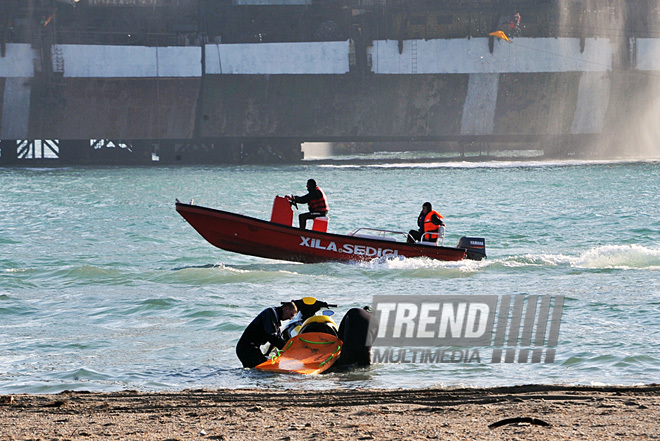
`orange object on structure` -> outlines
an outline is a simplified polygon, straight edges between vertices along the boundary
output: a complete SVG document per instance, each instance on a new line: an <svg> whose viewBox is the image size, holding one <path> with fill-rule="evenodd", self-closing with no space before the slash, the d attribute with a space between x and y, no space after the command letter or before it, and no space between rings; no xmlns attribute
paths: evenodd
<svg viewBox="0 0 660 441"><path fill-rule="evenodd" d="M277 196L276 195L273 205L271 217L271 222L285 225L292 226L293 218L293 211L289 202L285 197Z"/></svg>
<svg viewBox="0 0 660 441"><path fill-rule="evenodd" d="M46 27L55 17L55 13L53 13L43 22L43 26Z"/></svg>
<svg viewBox="0 0 660 441"><path fill-rule="evenodd" d="M310 332L297 335L291 338L286 344L283 350L269 360L258 365L256 369L273 372L288 373L295 373L308 375L322 373L331 367L340 356L343 343L339 338L333 335L321 332Z"/></svg>
<svg viewBox="0 0 660 441"><path fill-rule="evenodd" d="M501 30L499 31L492 32L488 35L491 36L496 37L504 40L508 42L510 42L510 40L506 34L502 31Z"/></svg>

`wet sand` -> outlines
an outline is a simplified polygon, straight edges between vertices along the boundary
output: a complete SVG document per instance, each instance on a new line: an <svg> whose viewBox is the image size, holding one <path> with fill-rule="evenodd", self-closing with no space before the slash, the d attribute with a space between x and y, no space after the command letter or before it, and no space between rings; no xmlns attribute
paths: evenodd
<svg viewBox="0 0 660 441"><path fill-rule="evenodd" d="M445 439L458 440L489 439L588 439L599 440L660 438L660 384L635 387L528 386L482 389L350 390L302 391L280 390L195 390L153 393L126 391L115 393L66 392L52 395L0 395L0 440L7 440L247 440L396 440Z"/></svg>

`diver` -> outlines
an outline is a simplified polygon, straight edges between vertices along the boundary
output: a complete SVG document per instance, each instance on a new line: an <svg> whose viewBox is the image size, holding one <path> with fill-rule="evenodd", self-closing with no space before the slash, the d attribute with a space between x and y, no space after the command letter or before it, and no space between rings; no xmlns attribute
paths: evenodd
<svg viewBox="0 0 660 441"><path fill-rule="evenodd" d="M301 229L305 229L307 220L328 215L327 214L329 209L326 196L322 189L319 187L314 179L309 179L306 185L308 193L303 196L285 196L291 204L298 203L303 203L308 204L309 212L300 214L299 217L299 225Z"/></svg>
<svg viewBox="0 0 660 441"><path fill-rule="evenodd" d="M340 357L337 361L335 366L339 368L344 368L355 365L360 366L367 366L371 364L371 349L375 340L378 331L379 323L378 319L372 315L370 306L366 306L362 308L353 308L348 311L341 321L338 332L338 338L343 341Z"/></svg>
<svg viewBox="0 0 660 441"><path fill-rule="evenodd" d="M407 243L413 244L421 240L431 242L437 241L440 228L445 226L444 217L438 212L433 210L431 202L425 202L422 207L422 210L418 217L417 223L420 230L410 230L407 239ZM430 234L423 235L428 232Z"/></svg>
<svg viewBox="0 0 660 441"><path fill-rule="evenodd" d="M297 312L297 306L292 302L283 302L281 306L265 309L248 325L238 342L236 348L236 353L243 365L243 367L252 368L266 361L267 357L261 351L260 346L268 342L280 349L282 349L286 343L281 334L280 328L282 320L290 320Z"/></svg>

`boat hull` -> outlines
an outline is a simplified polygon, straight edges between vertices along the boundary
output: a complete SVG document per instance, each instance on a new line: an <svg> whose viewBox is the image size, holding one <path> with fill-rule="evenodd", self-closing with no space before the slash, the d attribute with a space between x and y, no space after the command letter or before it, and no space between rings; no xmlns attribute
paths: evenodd
<svg viewBox="0 0 660 441"><path fill-rule="evenodd" d="M259 257L305 263L315 263L333 261L365 261L382 258L394 258L400 256L408 258L423 257L446 261L458 261L466 258L467 249L430 245L413 244L306 230L219 210L176 202L176 210L195 230L211 244L224 250Z"/></svg>

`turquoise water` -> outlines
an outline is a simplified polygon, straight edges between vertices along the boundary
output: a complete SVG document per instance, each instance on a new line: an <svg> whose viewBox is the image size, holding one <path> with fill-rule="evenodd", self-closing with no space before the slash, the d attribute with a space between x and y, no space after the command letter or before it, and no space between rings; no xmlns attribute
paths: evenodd
<svg viewBox="0 0 660 441"><path fill-rule="evenodd" d="M349 165L304 165L284 167L100 168L33 169L0 169L0 393L51 393L67 389L107 391L126 389L172 390L196 387L326 388L335 387L403 388L446 385L490 386L529 383L628 384L657 382L660 372L660 162L521 162ZM245 326L261 309L308 293L338 305L338 318L351 307L369 304L375 294L453 294L528 295L563 294L566 298L555 364L531 364L380 364L358 371L311 378L259 373L241 369L233 348ZM429 200L448 220L446 244L455 245L462 235L487 237L488 260L452 263L415 259L355 264L299 264L267 260L225 252L209 245L174 210L175 199L268 219L274 195L303 194L306 180L314 177L325 190L331 205L330 232L347 233L360 225L404 231L413 228L422 202Z"/></svg>

